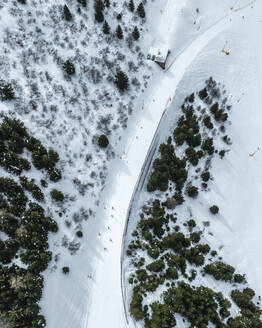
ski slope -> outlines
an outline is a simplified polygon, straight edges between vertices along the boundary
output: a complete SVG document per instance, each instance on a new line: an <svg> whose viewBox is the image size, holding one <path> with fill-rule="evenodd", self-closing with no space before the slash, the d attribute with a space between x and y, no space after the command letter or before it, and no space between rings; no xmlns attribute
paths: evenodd
<svg viewBox="0 0 262 328"><path fill-rule="evenodd" d="M221 35L225 30L230 29L233 24L232 20L239 21L242 19L242 13L255 2L253 1L248 4L234 11L218 21L202 34L181 52L173 64L166 73L159 73L158 85L153 88L144 105L144 110L150 112L150 117L142 117L138 124L133 129L132 134L136 136L136 140L132 139L123 151L122 157L116 160L122 162L122 169L117 162L112 165L119 168L117 173L113 172L114 178L109 178L112 182L106 188L104 196L106 200L104 211L108 213L108 223L110 227L112 243L107 243L108 237L104 232L102 239L106 248L104 258L98 263L94 280L94 285L92 291L92 295L87 324L87 327L103 327L106 323L108 327L121 328L128 325L132 328L133 322L126 323L121 291L120 268L119 261L121 257L121 240L125 225L124 220L129 203L147 151L149 148L158 124L168 101L172 99L177 87L187 71L188 67L216 36ZM173 13L174 5L169 1L165 12L168 14ZM168 19L163 18L162 22L165 24Z"/></svg>
<svg viewBox="0 0 262 328"><path fill-rule="evenodd" d="M232 150L224 161L215 163L214 172L215 180L210 192L197 201L195 210L200 220L208 216L205 204L216 199L224 219L212 222L211 227L214 237L207 235L214 247L225 245L221 252L225 259L247 274L253 288L262 292L259 269L262 265L255 256L258 252L259 242L260 221L257 213L261 213L260 201L262 192L257 184L262 159L259 151L252 159L248 154L258 148L260 138L258 125L259 117L262 66L258 60L262 58L261 49L258 45L258 31L261 31L261 0L253 1L244 0L234 1L235 8L231 9L231 2L227 0L216 3L204 0L195 0L194 4L186 0L167 0L163 6L152 5L152 10L148 15L152 20L150 34L170 45L171 53L168 65L172 64L166 73L152 63L153 75L146 91L141 96L139 109L129 121L128 127L115 151L117 155L110 163L104 191L100 195L101 204L95 218L90 218L84 228L84 236L81 248L75 256L69 256L63 264L71 266L69 276L62 275L59 270L46 274L44 294L41 306L47 319L47 328L55 328L61 325L65 328L101 328L105 326L112 328L132 327L132 322L127 323L121 290L121 269L120 264L123 233L125 229L125 219L135 186L154 135L164 110L172 101L178 109L184 97L190 92L201 87L205 79L212 75L215 79L224 83L231 94L233 103L232 124L234 144ZM198 5L202 14L196 20L196 25L192 21L191 13ZM162 138L169 133L172 123L172 113L167 109L171 119L163 131ZM226 43L231 55L226 56L220 52ZM145 36L144 43L149 46L153 37ZM224 220L228 220L227 225L223 224ZM233 226L229 232L228 225Z"/></svg>

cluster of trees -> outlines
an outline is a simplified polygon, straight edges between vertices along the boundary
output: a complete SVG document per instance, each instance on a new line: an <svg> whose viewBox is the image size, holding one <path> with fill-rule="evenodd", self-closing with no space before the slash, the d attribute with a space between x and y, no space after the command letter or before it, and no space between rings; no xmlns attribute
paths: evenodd
<svg viewBox="0 0 262 328"><path fill-rule="evenodd" d="M18 155L22 155L25 147L31 152L32 157L32 161L35 167L40 170L43 169L47 171L51 180L55 182L61 179L61 172L55 167L59 159L58 153L51 149L47 150L38 139L30 136L21 121L4 117L3 121L0 126L0 165L10 172L20 175L23 170L29 171L31 167L30 161Z"/></svg>
<svg viewBox="0 0 262 328"><path fill-rule="evenodd" d="M199 126L197 117L194 113L194 110L192 105L188 106L189 105L182 105L182 109L185 114L180 117L178 121L177 126L174 131L173 134L174 139L177 145L180 146L184 144L184 142L186 142L188 146L197 147L201 144L201 136L199 132Z"/></svg>
<svg viewBox="0 0 262 328"><path fill-rule="evenodd" d="M38 304L42 294L43 280L41 272L45 270L53 255L49 250L48 237L49 232L57 232L58 226L52 218L45 216L44 209L37 203L29 201L24 191L30 192L35 200L40 202L44 200L44 195L40 187L36 184L35 180L21 175L23 170L28 170L32 167L28 161L21 157L26 147L31 153L34 166L38 169L45 169L49 174L51 180L56 181L61 178L61 173L55 167L59 159L58 154L52 150L47 151L40 141L29 135L22 122L5 117L0 125L0 150L1 164L6 170L20 176L17 182L10 178L0 177L0 231L5 233L8 238L0 242L0 308L1 318L7 319L9 327L19 328L24 327L40 328L45 326L45 318L39 314L40 309ZM13 260L19 258L26 268L22 268L14 264ZM47 186L46 182L42 179L41 186Z"/></svg>
<svg viewBox="0 0 262 328"><path fill-rule="evenodd" d="M213 115L215 119L215 120L219 122L219 121L224 122L227 120L228 116L228 115L223 109L219 109L219 105L218 102L214 103L210 108L210 110Z"/></svg>
<svg viewBox="0 0 262 328"><path fill-rule="evenodd" d="M188 230L188 234L183 233L174 209L184 202L183 188L187 179L187 165L197 166L200 158L207 154L212 155L215 151L212 137L201 138L198 116L194 114L193 104L195 100L195 93L186 98L182 108L183 113L173 134L176 145L180 146L186 143L185 153L186 157L181 159L176 156L171 137L169 137L167 143L161 145L159 149L160 155L154 162L152 171L147 186L149 192L157 190L164 191L173 191L170 183L174 182L177 189L173 197L166 193L167 200L161 203L159 199L151 201L143 206L138 224L132 234L133 238L127 249L127 255L131 257L131 262L135 269L129 279L129 283L133 286L133 295L130 305L130 313L137 320L144 320L144 328L164 328L176 326L175 314L178 313L188 320L192 327L207 327L211 324L218 328L261 327L259 309L253 306L251 300L254 295L246 287L245 292L232 291L231 298L241 310L241 315L236 318L232 318L230 312L231 302L223 297L223 295L203 286L195 287L192 283L198 274L212 276L216 279L232 284L246 284L245 275L235 273L235 268L223 262L215 250L212 250L208 244L201 243L202 231L198 231L195 219L182 220L183 224ZM220 92L213 80L209 79L206 83L206 87L197 94L207 104L212 104L211 97L220 98ZM166 291L160 295L163 303L157 301L148 305L148 299L144 302L148 294L156 291L160 285L165 285ZM190 197L195 198L200 190L189 181L185 187L185 193ZM206 186L211 177L207 164L203 172L199 169L202 186ZM210 130L214 127L209 115L205 115L202 123ZM210 208L211 213L218 214L219 208L215 205ZM186 278L192 285L185 283ZM207 256L210 262L206 263Z"/></svg>
<svg viewBox="0 0 262 328"><path fill-rule="evenodd" d="M26 190L30 192L35 200L42 202L44 199L44 195L40 188L35 184L35 180L33 179L32 179L29 181L27 177L23 176L22 176L18 179L20 179L21 186Z"/></svg>
<svg viewBox="0 0 262 328"><path fill-rule="evenodd" d="M118 25L116 29L115 34L116 35L118 39L122 40L124 36L123 33L123 29L122 31L121 25ZM111 31L111 29L107 21L105 20L103 24L103 32L105 35L109 35ZM137 41L140 37L140 33L137 26L135 26L132 32L133 39Z"/></svg>
<svg viewBox="0 0 262 328"><path fill-rule="evenodd" d="M51 259L52 255L48 248L48 232L57 232L58 228L56 222L49 217L45 217L43 208L38 203L28 203L28 209L21 212L20 219L16 218L7 211L0 218L0 229L8 235L9 239L0 242L0 275L1 279L0 294L0 309L2 316L8 318L11 327L29 326L34 328L42 327L46 324L43 317L39 315L39 308L38 303L42 294L42 290L43 286L42 277L40 273L46 269ZM21 269L15 265L3 266L10 263L14 257L18 257L19 250L21 262L27 265L27 269ZM15 198L8 198L10 206L15 206Z"/></svg>
<svg viewBox="0 0 262 328"><path fill-rule="evenodd" d="M99 0L95 0L94 5L95 14L95 18L96 22L100 23L104 22L102 27L104 35L108 35L111 33L111 29L107 21L104 16L104 11L105 7L110 7L110 3L109 0L105 1ZM145 16L145 11L143 3L141 2L138 6L136 11L137 15L144 19ZM118 24L116 30L115 29L115 34L118 39L122 40L124 36L122 28L120 24ZM132 32L132 35L134 40L138 40L140 38L140 34L139 30L137 26L135 26ZM133 0L130 0L128 7L131 12L135 12L135 6ZM117 15L117 20L121 21L122 17L121 13Z"/></svg>
<svg viewBox="0 0 262 328"><path fill-rule="evenodd" d="M166 144L161 144L159 148L160 153L160 157L155 160L153 164L153 171L149 179L147 186L147 190L150 192L157 190L164 191L168 190L168 184L169 180L173 181L176 185L176 189L180 192L184 185L184 184L187 179L186 161L185 157L181 159L175 155L174 147L171 143L169 138L169 142Z"/></svg>
<svg viewBox="0 0 262 328"><path fill-rule="evenodd" d="M256 306L252 301L253 297L255 296L255 292L250 288L246 288L242 290L244 291L237 290L233 290L231 294L232 299L237 305L241 310L241 315L235 318L230 318L228 321L228 327L231 328L245 327L249 328L253 327L260 328L262 327L262 323L260 319L261 314L262 312L259 307Z"/></svg>
<svg viewBox="0 0 262 328"><path fill-rule="evenodd" d="M150 303L151 315L149 315L149 309L147 305L143 306L143 298L141 290L138 288L134 289L133 296L130 307L130 312L136 320L145 320L145 328L158 328L175 327L176 323L175 314L178 313L188 320L192 327L200 327L207 328L211 322L216 328L240 328L244 327L251 328L255 327L260 328L262 324L260 319L261 311L252 301L255 292L249 288L245 288L242 292L238 290L233 290L231 296L233 300L241 310L241 315L234 318L230 317L230 309L232 305L228 299L223 297L221 292L215 292L211 289L203 286L198 287L192 286L184 282L179 282L177 287L173 286L163 293L163 304L158 301Z"/></svg>
<svg viewBox="0 0 262 328"><path fill-rule="evenodd" d="M18 328L23 327L41 328L45 326L46 322L43 316L38 313L40 309L38 303L42 295L43 283L43 279L42 275L34 275L30 273L25 269L19 267L14 264L8 267L0 265L0 279L1 283L0 288L0 310L2 318L8 318L8 327Z"/></svg>
<svg viewBox="0 0 262 328"><path fill-rule="evenodd" d="M145 326L153 328L160 327L166 328L168 324L176 324L175 312L188 319L192 326L201 327L207 327L212 322L217 328L228 327L239 327L239 323L248 320L253 324L260 321L256 319L248 319L250 314L241 310L243 314L239 318L231 319L229 309L231 305L230 301L224 298L221 293L216 293L212 290L203 286L197 288L179 280L181 275L191 283L197 276L197 270L191 270L190 276L187 269L188 264L202 268L201 273L211 275L217 280L221 280L231 283L245 283L245 275L236 274L233 267L220 261L215 262L205 265L205 261L207 254L217 257L217 252L210 249L210 245L200 243L202 231L191 231L197 228L195 220L191 219L187 220L185 224L190 232L189 237L179 231L179 226L174 226L175 232L169 233L171 221L174 225L178 220L171 214L166 214L165 206L157 199L150 204L144 207L137 229L131 235L136 238L129 244L127 254L133 258L133 265L138 268L130 277L129 283L133 285L133 295L130 305L130 313L137 320L144 320ZM169 287L163 294L164 303L155 302L150 305L151 311L148 306L143 306L143 300L149 292L155 292L159 286L165 284ZM143 250L147 252L151 260L150 262L140 255ZM240 301L236 302L232 296L232 298L239 307ZM227 324L223 321L228 318ZM255 326L249 325L250 328Z"/></svg>
<svg viewBox="0 0 262 328"><path fill-rule="evenodd" d="M9 178L0 177L0 207L2 211L9 213L13 214L11 215L21 216L26 207L26 206L28 199L25 195L23 188L17 183L13 180Z"/></svg>
<svg viewBox="0 0 262 328"><path fill-rule="evenodd" d="M216 280L233 281L236 283L241 283L245 282L245 276L240 274L234 274L235 272L235 268L231 266L220 261L210 264L206 265L204 268L205 273L212 275L213 275Z"/></svg>

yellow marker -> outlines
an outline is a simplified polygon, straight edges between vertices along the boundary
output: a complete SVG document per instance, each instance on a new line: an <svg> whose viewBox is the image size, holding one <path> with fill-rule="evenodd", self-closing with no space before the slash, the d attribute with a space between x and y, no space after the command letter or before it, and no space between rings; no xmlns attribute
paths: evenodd
<svg viewBox="0 0 262 328"><path fill-rule="evenodd" d="M125 154L125 151L123 151L123 154Z"/></svg>
<svg viewBox="0 0 262 328"><path fill-rule="evenodd" d="M254 157L254 155L260 150L259 146L256 151L253 153L249 154L250 157Z"/></svg>
<svg viewBox="0 0 262 328"><path fill-rule="evenodd" d="M225 55L229 55L229 52L224 50L223 48L221 51L221 52L227 54Z"/></svg>
<svg viewBox="0 0 262 328"><path fill-rule="evenodd" d="M122 160L122 156L120 156L121 161Z"/></svg>
<svg viewBox="0 0 262 328"><path fill-rule="evenodd" d="M199 27L198 25L197 30L200 30L200 26Z"/></svg>

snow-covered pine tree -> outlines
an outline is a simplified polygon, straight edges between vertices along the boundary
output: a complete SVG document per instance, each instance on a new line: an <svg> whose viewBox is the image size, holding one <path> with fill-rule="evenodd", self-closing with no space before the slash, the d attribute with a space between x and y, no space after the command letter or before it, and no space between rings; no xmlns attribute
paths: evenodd
<svg viewBox="0 0 262 328"><path fill-rule="evenodd" d="M74 75L75 73L75 68L73 63L69 60L68 60L64 63L63 67L65 71L68 75Z"/></svg>
<svg viewBox="0 0 262 328"><path fill-rule="evenodd" d="M64 17L67 21L71 21L72 19L72 15L69 9L65 3L63 10L64 16Z"/></svg>
<svg viewBox="0 0 262 328"><path fill-rule="evenodd" d="M134 4L133 0L130 0L128 6L130 11L133 12L134 12L135 7Z"/></svg>
<svg viewBox="0 0 262 328"><path fill-rule="evenodd" d="M105 21L103 25L103 33L106 34L110 34L110 27L106 20Z"/></svg>
<svg viewBox="0 0 262 328"><path fill-rule="evenodd" d="M137 26L135 26L133 31L132 34L133 38L136 40L138 40L140 38L140 34L138 29Z"/></svg>
<svg viewBox="0 0 262 328"><path fill-rule="evenodd" d="M124 72L120 71L119 71L116 76L116 78L115 83L118 89L118 90L122 92L127 90L128 88L128 79L127 75Z"/></svg>
<svg viewBox="0 0 262 328"><path fill-rule="evenodd" d="M137 13L141 18L145 18L145 11L143 3L142 2L138 5L137 9Z"/></svg>
<svg viewBox="0 0 262 328"><path fill-rule="evenodd" d="M116 30L116 34L118 38L119 39L123 39L123 33L122 29L120 25L118 25Z"/></svg>
<svg viewBox="0 0 262 328"><path fill-rule="evenodd" d="M95 7L95 20L100 23L102 23L104 20L103 9L104 11L104 4L102 0L95 0L94 9Z"/></svg>

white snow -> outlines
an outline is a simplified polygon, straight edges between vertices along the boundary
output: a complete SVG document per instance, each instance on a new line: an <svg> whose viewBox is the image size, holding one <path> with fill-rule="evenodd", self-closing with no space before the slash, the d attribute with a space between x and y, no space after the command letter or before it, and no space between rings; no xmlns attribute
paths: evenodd
<svg viewBox="0 0 262 328"><path fill-rule="evenodd" d="M98 327L102 326L106 323L115 327L123 327L125 322L120 290L120 281L119 277L120 271L119 265L121 238L121 234L124 226L124 220L130 199L135 185L136 179L142 166L143 160L148 149L168 99L178 90L179 97L175 94L174 102L179 102L181 92L185 96L191 92L207 78L213 75L217 79L225 83L224 78L220 75L218 79L217 72L225 73L223 68L227 63L228 58L226 56L222 57L221 48L221 38L225 41L225 35L234 27L242 24L242 11L232 11L230 15L219 20L186 47L176 60L175 64L170 67L169 71L160 78L160 74L158 71L158 88L152 88L151 94L146 96L147 101L144 106L145 110L150 109L150 119L142 117L139 120L139 124L131 129L138 139L127 142L128 150L122 158L126 166L122 169L114 162L114 168L118 167L117 175L113 178L109 177L109 181L113 181L113 187L111 183L107 187L108 196L104 196L107 200L107 207L114 217L107 220L112 226L112 232L114 243L111 247L106 241L107 237L106 233L104 242L108 250L105 254L104 258L98 263L95 276L95 283L93 288L89 316L88 327ZM167 136L173 123L172 117L175 114L169 113L170 119L167 126L162 128L162 138ZM216 58L213 53L210 56L210 50L209 43L216 54ZM190 65L199 69L195 75ZM207 57L211 60L208 66L206 62ZM160 25L160 31L163 32L163 27ZM133 322L131 320L128 325L132 326ZM173 12L167 8L166 12ZM170 6L174 9L174 3ZM205 214L208 215L207 211L205 208ZM218 63L219 59L223 64ZM114 210L110 210L113 205ZM230 253L234 255L234 250ZM198 64L201 59L201 65ZM182 79L182 85L179 84ZM215 177L218 175L214 172ZM237 269L240 269L236 264Z"/></svg>
<svg viewBox="0 0 262 328"><path fill-rule="evenodd" d="M261 100L262 48L259 43L262 26L260 14L262 8L261 1L241 0L237 1L175 0L161 0L161 4L148 2L147 31L142 42L145 50L158 39L168 45L171 52L167 65L167 72L163 72L152 62L153 75L146 88L134 102L136 109L129 120L127 129L113 135L112 142L116 156L110 162L105 187L102 192L100 181L89 196L79 196L74 190L70 177L77 177L87 183L90 182L90 171L94 170L98 175L107 156L96 154L96 149L90 142L88 146L94 157L91 168L78 156L74 164L69 165L67 159L74 160L73 153L88 155L86 148L83 144L86 125L94 134L96 130L96 119L98 115L92 107L92 111L72 113L69 105L59 101L60 93L54 103L63 108L56 114L49 114L51 131L58 127L63 137L54 139L50 133L47 144L51 146L52 140L56 140L55 149L60 149L66 170L66 178L55 187L72 192L77 198L70 209L70 215L84 205L88 208L93 207L95 200L100 199L100 205L96 212L96 216L83 223L84 236L81 247L76 255L72 256L60 244L60 239L66 234L70 240L74 237L55 215L60 227L59 238L52 234L50 241L54 254L60 253L60 261L45 272L45 287L41 305L47 320L47 328L55 328L61 326L65 328L122 328L127 327L121 291L121 250L126 214L133 191L149 147L165 108L172 102L178 109L185 96L202 86L205 79L211 76L225 84L233 102L232 125L228 132L234 143L230 152L223 161L215 160L212 172L215 178L211 186L211 191L201 196L192 206L200 226L204 220L212 220L210 229L214 235L205 235L213 246L225 245L221 253L228 262L247 275L249 283L258 293L262 294L261 269L262 265L260 235L262 200L261 175L262 154L259 150L253 158L248 155L261 146L260 112ZM37 113L24 119L38 138L44 139L45 126L41 128L41 116ZM166 137L169 133L176 115L167 109L168 121L158 142ZM209 202L215 202L219 205L221 213L217 219L211 218L207 210ZM52 62L43 60L59 82L63 75ZM39 95L51 106L49 88L42 88ZM61 275L61 265L69 265L71 270L69 276ZM90 101L94 101L97 89L93 88L89 93ZM3 17L0 24L5 23L10 28L15 27L15 22L11 24ZM18 80L24 81L21 73L12 66ZM5 67L0 68L1 75L8 74L14 77ZM86 42L93 38L89 31L82 39ZM221 52L223 48L231 53L228 57ZM64 86L67 94L73 92L70 87ZM116 55L113 51L108 57L112 61ZM64 57L71 56L70 50L66 49ZM83 98L78 106L87 106ZM81 115L81 125L76 118L77 114ZM51 31L43 23L43 31ZM103 108L109 115L112 108ZM39 122L31 122L35 115ZM115 93L112 100L119 101ZM94 41L100 51L104 50ZM57 264L60 270L54 270ZM8 108L1 107L6 112ZM131 320L129 326L134 326ZM119 133L122 138L118 141Z"/></svg>

